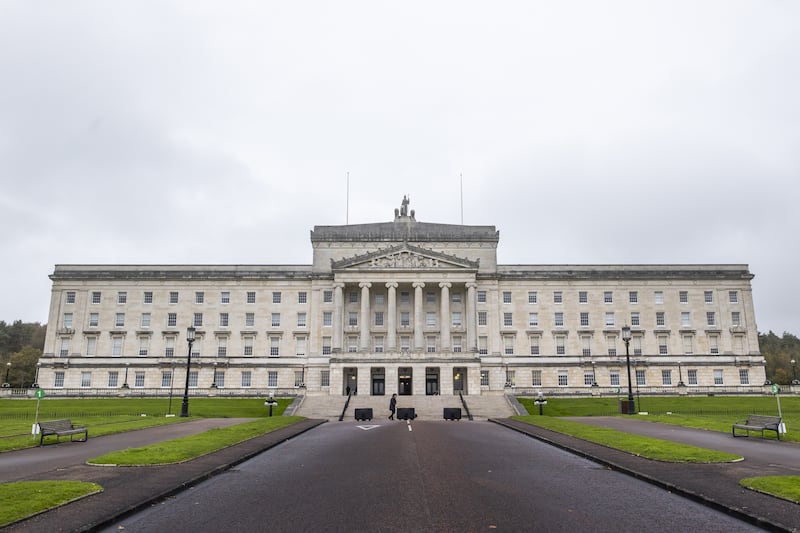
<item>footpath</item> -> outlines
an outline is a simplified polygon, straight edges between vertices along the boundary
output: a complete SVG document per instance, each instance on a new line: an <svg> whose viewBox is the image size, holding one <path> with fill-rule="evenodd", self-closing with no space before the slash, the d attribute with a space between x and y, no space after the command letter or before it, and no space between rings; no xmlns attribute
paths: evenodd
<svg viewBox="0 0 800 533"><path fill-rule="evenodd" d="M32 531L72 532L98 530L125 515L154 504L322 424L324 420L308 420L178 465L142 467L102 467L85 465L86 460L114 450L142 446L241 422L241 419L202 419L188 422L89 439L87 443L64 443L0 454L0 483L27 480L76 480L96 482L104 491L3 528L3 532ZM738 485L739 479L765 475L800 475L800 445L758 438L734 438L729 434L685 428L618 417L581 417L573 420L633 433L725 451L743 456L745 461L720 464L700 464L666 463L644 459L599 445L505 418L491 421L651 483L737 517L769 531L800 531L800 505L745 489ZM600 494L597 498L614 498L614 494ZM641 512L659 512L653 508Z"/></svg>

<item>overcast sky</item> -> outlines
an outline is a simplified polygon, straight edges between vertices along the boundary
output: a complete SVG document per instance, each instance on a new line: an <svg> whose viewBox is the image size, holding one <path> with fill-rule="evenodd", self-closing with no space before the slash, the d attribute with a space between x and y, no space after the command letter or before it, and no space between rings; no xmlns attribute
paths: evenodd
<svg viewBox="0 0 800 533"><path fill-rule="evenodd" d="M43 2L0 0L0 320L47 321L53 265L74 263L193 264L311 264L309 233L313 226L390 221L404 194L409 194L418 221L459 224L462 219L461 185L463 175L463 223L495 225L500 232L499 261L506 264L685 263L742 263L751 266L758 330L800 334L800 242L800 3L795 0L713 1L362 1L227 1Z"/></svg>

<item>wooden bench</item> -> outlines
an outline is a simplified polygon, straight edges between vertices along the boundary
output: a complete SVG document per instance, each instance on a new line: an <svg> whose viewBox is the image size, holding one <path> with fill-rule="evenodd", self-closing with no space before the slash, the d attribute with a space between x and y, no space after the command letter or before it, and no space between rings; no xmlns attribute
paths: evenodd
<svg viewBox="0 0 800 533"><path fill-rule="evenodd" d="M780 429L781 417L762 415L754 415L750 414L746 420L741 420L732 425L732 433L734 437L741 436L736 434L737 429L746 431L745 436L749 436L749 431L760 431L763 439L764 430L775 431L779 441L780 439Z"/></svg>
<svg viewBox="0 0 800 533"><path fill-rule="evenodd" d="M83 433L84 437L75 441L76 442L86 442L88 439L88 429L85 427L75 427L69 419L61 419L63 420L43 421L38 423L40 435L40 446L42 446L44 437L50 435L55 435L57 438L56 443L60 436L70 435L70 441L73 442L73 435L79 434Z"/></svg>

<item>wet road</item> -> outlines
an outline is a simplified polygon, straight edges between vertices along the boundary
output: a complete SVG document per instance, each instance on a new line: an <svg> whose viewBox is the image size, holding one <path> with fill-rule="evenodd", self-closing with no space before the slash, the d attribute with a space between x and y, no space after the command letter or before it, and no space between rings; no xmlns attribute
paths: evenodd
<svg viewBox="0 0 800 533"><path fill-rule="evenodd" d="M208 481L109 526L105 531L276 531L413 531L417 532L472 531L665 531L695 530L707 532L758 531L753 526L643 482L605 468L515 432L487 422L420 421L411 423L386 421L375 424L329 423L276 447Z"/></svg>

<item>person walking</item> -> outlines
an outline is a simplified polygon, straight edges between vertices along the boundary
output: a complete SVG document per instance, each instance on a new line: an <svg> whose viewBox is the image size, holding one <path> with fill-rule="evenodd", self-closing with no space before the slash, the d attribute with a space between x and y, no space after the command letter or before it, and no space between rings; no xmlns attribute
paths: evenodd
<svg viewBox="0 0 800 533"><path fill-rule="evenodd" d="M390 400L389 404L390 416L387 418L390 420L394 420L394 416L395 414L397 401L396 396L398 395L394 394L393 394Z"/></svg>

